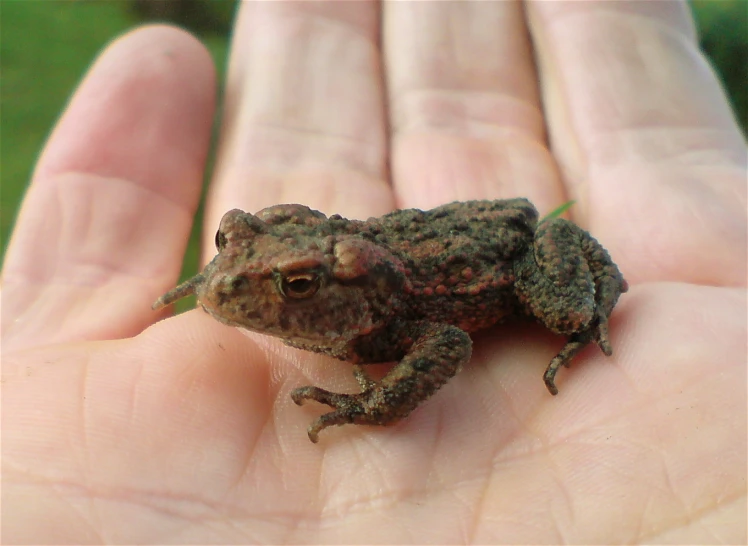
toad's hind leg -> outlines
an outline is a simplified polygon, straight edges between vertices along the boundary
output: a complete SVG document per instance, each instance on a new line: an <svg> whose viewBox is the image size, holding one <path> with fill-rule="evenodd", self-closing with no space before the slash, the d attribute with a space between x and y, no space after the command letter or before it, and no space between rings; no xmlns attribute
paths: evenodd
<svg viewBox="0 0 748 546"><path fill-rule="evenodd" d="M364 391L359 394L345 394L333 393L317 387L309 386L294 390L291 395L295 403L300 404L307 400L313 400L333 407L334 411L322 415L311 424L308 430L310 440L316 443L320 431L330 426L351 423L357 424L380 425L392 424L406 416L422 402L428 398L454 375L470 359L472 344L467 333L457 327L445 324L421 322L413 322L401 332L402 338L412 340L403 359L380 381L373 381L364 374L355 374Z"/></svg>
<svg viewBox="0 0 748 546"><path fill-rule="evenodd" d="M583 347L594 340L606 355L612 354L612 349L608 336L608 318L620 295L627 290L627 285L618 269L607 252L590 234L571 222L561 219L555 219L542 222L537 229L532 251L516 263L516 287L520 302L526 310L552 331L569 336L569 341L549 365L544 375L546 386L552 394L558 393L553 380L559 367L568 366L571 360Z"/></svg>

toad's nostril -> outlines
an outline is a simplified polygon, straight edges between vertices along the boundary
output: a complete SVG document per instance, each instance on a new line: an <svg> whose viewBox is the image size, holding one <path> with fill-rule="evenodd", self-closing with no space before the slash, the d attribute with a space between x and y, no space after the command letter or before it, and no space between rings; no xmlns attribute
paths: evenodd
<svg viewBox="0 0 748 546"><path fill-rule="evenodd" d="M231 275L225 277L222 282L222 284L226 290L231 292L236 293L244 292L249 286L249 280L246 276L242 275Z"/></svg>

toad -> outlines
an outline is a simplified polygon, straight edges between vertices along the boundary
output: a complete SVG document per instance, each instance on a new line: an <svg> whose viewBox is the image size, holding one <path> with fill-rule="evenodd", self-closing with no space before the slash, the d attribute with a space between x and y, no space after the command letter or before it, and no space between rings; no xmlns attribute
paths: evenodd
<svg viewBox="0 0 748 546"><path fill-rule="evenodd" d="M291 399L299 405L310 399L330 406L334 410L319 417L307 429L312 443L327 426L347 424L388 425L401 419L438 390L470 359L472 346L469 334L510 318L528 316L554 332L568 337L567 342L543 373L546 388L556 395L555 374L589 343L595 342L606 356L612 354L607 321L627 283L605 249L589 233L569 221L555 217L539 221L535 207L525 198L507 200L456 202L428 210L398 210L384 216L361 221L332 216L295 204L271 206L253 215L236 209L223 216L215 240L218 253L202 272L159 298L152 307L159 309L194 292L201 308L223 323L278 337L289 345L351 362L361 392L343 395L310 385L293 390ZM372 380L364 369L368 363L397 363L380 381Z"/></svg>

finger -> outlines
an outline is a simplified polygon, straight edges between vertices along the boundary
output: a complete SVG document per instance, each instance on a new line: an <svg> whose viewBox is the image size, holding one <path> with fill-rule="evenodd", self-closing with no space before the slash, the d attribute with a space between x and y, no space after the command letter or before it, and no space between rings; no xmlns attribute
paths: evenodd
<svg viewBox="0 0 748 546"><path fill-rule="evenodd" d="M150 27L127 34L106 49L76 92L45 147L24 202L6 258L3 274L3 322L4 348L67 341L128 336L139 331L156 318L150 309L150 302L177 277L199 194L214 107L213 70L207 51L188 34L172 28Z"/></svg>
<svg viewBox="0 0 748 546"><path fill-rule="evenodd" d="M388 70L387 76L392 128L393 180L400 205L429 207L453 200L523 196L530 197L542 210L557 206L564 200L552 161L544 144L545 136L531 49L525 27L521 5L517 2L393 2L385 4L385 47Z"/></svg>
<svg viewBox="0 0 748 546"><path fill-rule="evenodd" d="M539 60L552 145L572 198L578 201L576 215L612 252L630 281L669 279L709 284L741 284L745 282L746 240L745 146L719 84L698 46L687 5L680 2L531 2L528 9Z"/></svg>
<svg viewBox="0 0 748 546"><path fill-rule="evenodd" d="M391 192L386 182L386 149L378 40L378 12L374 1L361 2L314 2L302 3L248 2L241 5L232 45L222 134L206 217L206 245L224 212L237 206L253 212L264 207L281 203L302 203L329 213L342 213L357 218L389 211L392 207Z"/></svg>

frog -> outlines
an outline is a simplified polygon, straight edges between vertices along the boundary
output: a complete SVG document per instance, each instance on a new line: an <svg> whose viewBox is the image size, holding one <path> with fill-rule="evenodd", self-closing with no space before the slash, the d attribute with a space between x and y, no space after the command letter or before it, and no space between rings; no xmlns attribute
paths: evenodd
<svg viewBox="0 0 748 546"><path fill-rule="evenodd" d="M295 388L290 396L298 406L313 400L333 409L315 419L307 429L309 439L317 444L321 430L342 424L391 425L406 417L452 378L472 358L471 334L513 319L531 319L567 341L545 370L543 378L547 391L556 396L555 376L561 367L568 367L575 356L592 342L608 357L612 354L608 320L621 294L629 287L607 251L593 236L573 222L556 216L540 220L538 211L527 198L452 202L429 210L403 209L365 220L348 219L337 214L329 216L300 204L274 205L252 214L236 209L224 213L214 239L217 253L201 272L160 297L152 306L158 310L194 293L200 308L224 324L279 338L289 346L326 355L351 363L360 393L337 393L312 385ZM366 371L367 364L393 363L391 369L377 381Z"/></svg>

